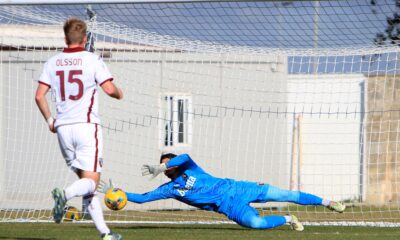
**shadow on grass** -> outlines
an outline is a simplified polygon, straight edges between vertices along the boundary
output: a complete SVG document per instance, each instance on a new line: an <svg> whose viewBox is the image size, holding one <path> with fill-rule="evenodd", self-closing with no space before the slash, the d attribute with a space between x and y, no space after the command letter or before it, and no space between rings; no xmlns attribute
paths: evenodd
<svg viewBox="0 0 400 240"><path fill-rule="evenodd" d="M124 230L133 230L133 229L137 230L144 229L142 230L155 229L159 229L172 230L176 229L193 230L206 230L227 231L265 231L265 228L264 230L260 229L255 229L245 228L238 225L214 225L216 226L210 225L143 225L125 224L127 225L121 224L122 225L116 224L112 224L108 226L113 230L117 229ZM75 227L86 229L90 229L94 227L95 226L89 225L81 225ZM285 230L282 228L277 228L273 230Z"/></svg>
<svg viewBox="0 0 400 240"><path fill-rule="evenodd" d="M24 237L14 237L16 238L10 237L12 238L5 236L7 237L0 236L0 239L16 240L54 240L57 238L40 238Z"/></svg>
<svg viewBox="0 0 400 240"><path fill-rule="evenodd" d="M265 229L255 229L245 228L238 225L214 225L216 226L208 225L158 225L160 226L152 225L115 225L111 227L112 229L131 230L135 229L136 230L160 229L171 230L177 229L192 230L205 230L214 231L212 230L219 231L236 231L240 232L255 231L286 231L289 229L283 227L272 229L267 230Z"/></svg>

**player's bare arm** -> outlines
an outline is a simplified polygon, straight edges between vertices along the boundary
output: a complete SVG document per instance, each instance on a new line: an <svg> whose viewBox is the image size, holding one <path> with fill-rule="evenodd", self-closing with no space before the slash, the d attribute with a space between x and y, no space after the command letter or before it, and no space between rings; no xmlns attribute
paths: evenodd
<svg viewBox="0 0 400 240"><path fill-rule="evenodd" d="M110 81L107 81L101 85L102 88L105 93L109 96L120 100L121 99L123 98L123 93L121 89L115 86L115 84Z"/></svg>
<svg viewBox="0 0 400 240"><path fill-rule="evenodd" d="M49 109L48 104L46 97L47 92L49 91L50 87L44 84L39 84L36 91L35 100L38 107L41 113L47 122L49 127L49 130L54 133L56 132L55 128L54 127L54 120L51 115L51 113Z"/></svg>

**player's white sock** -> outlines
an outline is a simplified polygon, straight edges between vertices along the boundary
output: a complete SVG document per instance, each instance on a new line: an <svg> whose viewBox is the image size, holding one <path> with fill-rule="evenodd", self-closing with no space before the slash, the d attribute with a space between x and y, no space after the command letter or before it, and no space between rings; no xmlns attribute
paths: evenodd
<svg viewBox="0 0 400 240"><path fill-rule="evenodd" d="M98 231L102 234L106 234L110 233L110 229L107 226L104 220L102 209L100 203L98 199L95 195L91 194L91 195L84 196L84 201L88 201L88 203L84 203L88 205L88 210L95 225Z"/></svg>
<svg viewBox="0 0 400 240"><path fill-rule="evenodd" d="M292 217L290 215L288 216L284 216L284 217L286 221L286 223L290 223L292 221Z"/></svg>
<svg viewBox="0 0 400 240"><path fill-rule="evenodd" d="M96 185L95 181L91 179L87 178L83 178L76 181L69 186L64 190L66 200L68 201L74 197L86 195L89 193L93 193L95 191Z"/></svg>
<svg viewBox="0 0 400 240"><path fill-rule="evenodd" d="M322 201L322 205L325 206L329 206L331 201L326 199L323 199Z"/></svg>

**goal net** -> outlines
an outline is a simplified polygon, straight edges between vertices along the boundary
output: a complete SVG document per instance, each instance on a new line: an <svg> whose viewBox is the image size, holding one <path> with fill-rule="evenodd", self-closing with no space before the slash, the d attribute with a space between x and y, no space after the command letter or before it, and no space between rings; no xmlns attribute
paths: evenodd
<svg viewBox="0 0 400 240"><path fill-rule="evenodd" d="M50 133L34 102L34 94L44 62L64 47L62 24L68 17L75 16L86 20L93 37L95 53L103 57L114 77L116 84L122 87L125 96L122 101L115 101L101 93L100 105L104 142L104 162L102 180L112 179L115 185L129 192L144 193L169 180L163 175L153 180L141 176L141 165L157 164L161 152L167 150L188 154L206 171L214 176L266 183L286 189L306 191L329 199L346 202L347 210L342 214L335 214L322 207L277 203L255 204L262 215L294 214L307 224L398 226L400 222L400 127L400 81L397 75L399 50L398 41L400 19L395 1L358 1L167 1L163 2L115 1L91 1L50 5L47 0L40 4L9 4L0 5L0 214L0 221L51 221L52 198L49 192L55 187L66 187L77 178L65 165L55 135ZM119 222L208 223L228 222L227 218L219 214L199 210L174 200L163 200L142 204L129 203L123 211L111 212L104 207L106 220ZM81 209L81 200L75 199L68 204ZM54 96L49 96L49 100L54 114ZM88 10L95 14L89 19Z"/></svg>

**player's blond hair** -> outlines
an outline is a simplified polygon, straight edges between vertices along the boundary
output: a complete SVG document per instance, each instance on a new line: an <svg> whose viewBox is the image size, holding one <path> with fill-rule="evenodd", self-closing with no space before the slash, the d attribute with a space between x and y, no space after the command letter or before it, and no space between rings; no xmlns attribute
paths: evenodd
<svg viewBox="0 0 400 240"><path fill-rule="evenodd" d="M65 27L63 27L67 45L72 44L82 44L86 35L87 27L85 22L77 18L70 18L65 21L64 26Z"/></svg>

